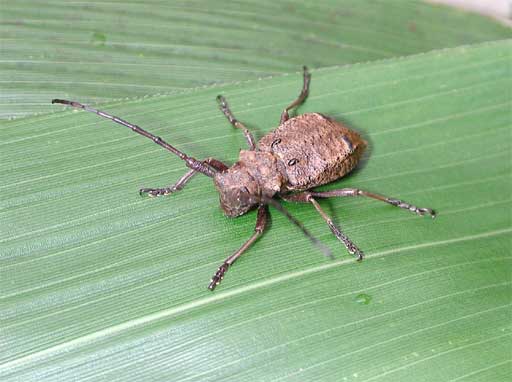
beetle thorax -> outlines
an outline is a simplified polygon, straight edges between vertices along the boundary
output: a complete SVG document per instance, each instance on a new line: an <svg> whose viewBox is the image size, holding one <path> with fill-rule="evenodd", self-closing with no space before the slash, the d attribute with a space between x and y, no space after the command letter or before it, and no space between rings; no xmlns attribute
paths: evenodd
<svg viewBox="0 0 512 382"><path fill-rule="evenodd" d="M261 203L262 196L270 198L280 191L285 182L282 173L278 167L278 162L275 156L271 153L266 152L241 150L238 162L224 172L220 172L215 175L214 180L215 185L220 195L220 201L221 207L226 215L232 217L240 216Z"/></svg>

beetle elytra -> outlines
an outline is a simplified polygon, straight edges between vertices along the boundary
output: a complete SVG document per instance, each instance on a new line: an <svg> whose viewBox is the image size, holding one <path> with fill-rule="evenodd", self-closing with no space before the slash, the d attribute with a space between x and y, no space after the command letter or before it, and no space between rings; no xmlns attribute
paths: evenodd
<svg viewBox="0 0 512 382"><path fill-rule="evenodd" d="M308 96L311 76L305 66L303 72L303 86L300 95L282 112L279 126L256 142L247 127L235 118L223 96L217 97L220 109L234 128L242 130L248 145L248 150L241 150L238 161L230 167L215 158L199 160L187 155L162 139L133 124L104 112L74 101L55 99L51 102L63 104L94 113L129 128L135 132L146 137L179 157L189 169L175 184L164 188L144 188L140 190L141 195L158 196L168 195L181 190L197 172L212 178L220 197L220 205L226 216L237 217L257 207L257 218L254 232L246 242L223 262L210 281L208 289L213 290L220 283L229 267L250 247L265 230L269 216L268 205L272 205L302 230L305 235L330 256L330 251L320 243L287 211L277 202L276 197L289 201L310 203L322 217L338 240L360 261L365 255L342 231L319 205L317 198L363 196L379 200L420 215L430 215L433 219L436 213L430 208L420 208L395 198L391 198L356 188L345 188L321 192L315 191L311 188L331 182L348 174L357 164L367 145L360 135L341 123L319 113L308 113L290 118L289 111L302 104Z"/></svg>

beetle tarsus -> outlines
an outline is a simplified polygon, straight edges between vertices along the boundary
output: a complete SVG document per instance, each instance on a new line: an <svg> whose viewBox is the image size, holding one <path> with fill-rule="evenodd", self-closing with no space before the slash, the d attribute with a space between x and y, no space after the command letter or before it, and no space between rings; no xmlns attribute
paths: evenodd
<svg viewBox="0 0 512 382"><path fill-rule="evenodd" d="M358 262L364 260L364 254L342 231L329 219L328 225L332 233L343 243L347 250L350 254L356 256Z"/></svg>
<svg viewBox="0 0 512 382"><path fill-rule="evenodd" d="M212 291L216 288L216 286L220 284L224 277L225 272L229 269L229 265L225 263L223 263L218 269L217 271L212 278L208 287L209 290Z"/></svg>
<svg viewBox="0 0 512 382"><path fill-rule="evenodd" d="M429 208L421 208L414 205L412 205L401 200L392 198L386 198L385 201L390 204L397 207L409 210L409 211L417 214L421 216L428 215L429 215L433 218L437 217L435 211Z"/></svg>
<svg viewBox="0 0 512 382"><path fill-rule="evenodd" d="M156 197L161 196L165 196L175 192L179 190L175 187L172 187L168 188L155 188L157 189L151 188L142 188L138 191L141 196Z"/></svg>

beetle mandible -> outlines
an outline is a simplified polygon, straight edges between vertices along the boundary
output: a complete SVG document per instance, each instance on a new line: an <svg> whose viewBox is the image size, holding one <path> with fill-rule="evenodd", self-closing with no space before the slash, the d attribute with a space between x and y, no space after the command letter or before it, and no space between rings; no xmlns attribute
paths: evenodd
<svg viewBox="0 0 512 382"><path fill-rule="evenodd" d="M213 290L220 283L229 267L261 236L266 227L269 216L268 205L272 205L302 230L306 236L330 256L330 251L313 236L287 211L273 198L278 197L287 201L310 203L325 221L334 235L359 262L365 255L342 231L325 212L317 202L318 198L357 196L369 197L418 214L436 217L433 209L417 207L401 200L384 196L356 188L346 188L320 192L311 189L347 175L358 163L367 145L360 135L339 122L319 113L307 113L290 118L289 112L304 102L308 95L311 76L305 65L303 71L303 86L298 98L285 108L281 115L279 127L266 135L257 143L246 126L234 117L225 98L219 94L217 98L220 109L234 128L241 129L250 149L240 151L239 159L231 168L215 158L199 160L187 155L162 139L133 124L104 112L74 101L55 99L51 102L63 104L91 112L125 126L146 137L184 160L189 170L174 184L164 188L142 188L139 192L153 197L167 195L182 189L197 172L212 178L220 197L220 205L226 216L235 218L257 207L257 218L254 233L241 247L224 261L210 281L208 289Z"/></svg>

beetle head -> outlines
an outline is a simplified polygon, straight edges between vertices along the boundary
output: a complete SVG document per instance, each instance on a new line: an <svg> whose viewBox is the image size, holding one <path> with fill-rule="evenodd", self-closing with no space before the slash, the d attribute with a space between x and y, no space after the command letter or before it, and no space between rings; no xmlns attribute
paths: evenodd
<svg viewBox="0 0 512 382"><path fill-rule="evenodd" d="M221 207L226 215L230 217L234 217L242 215L260 203L260 189L258 184L245 168L236 163L235 165L224 172L217 173L214 177L214 182L220 196L220 201Z"/></svg>

